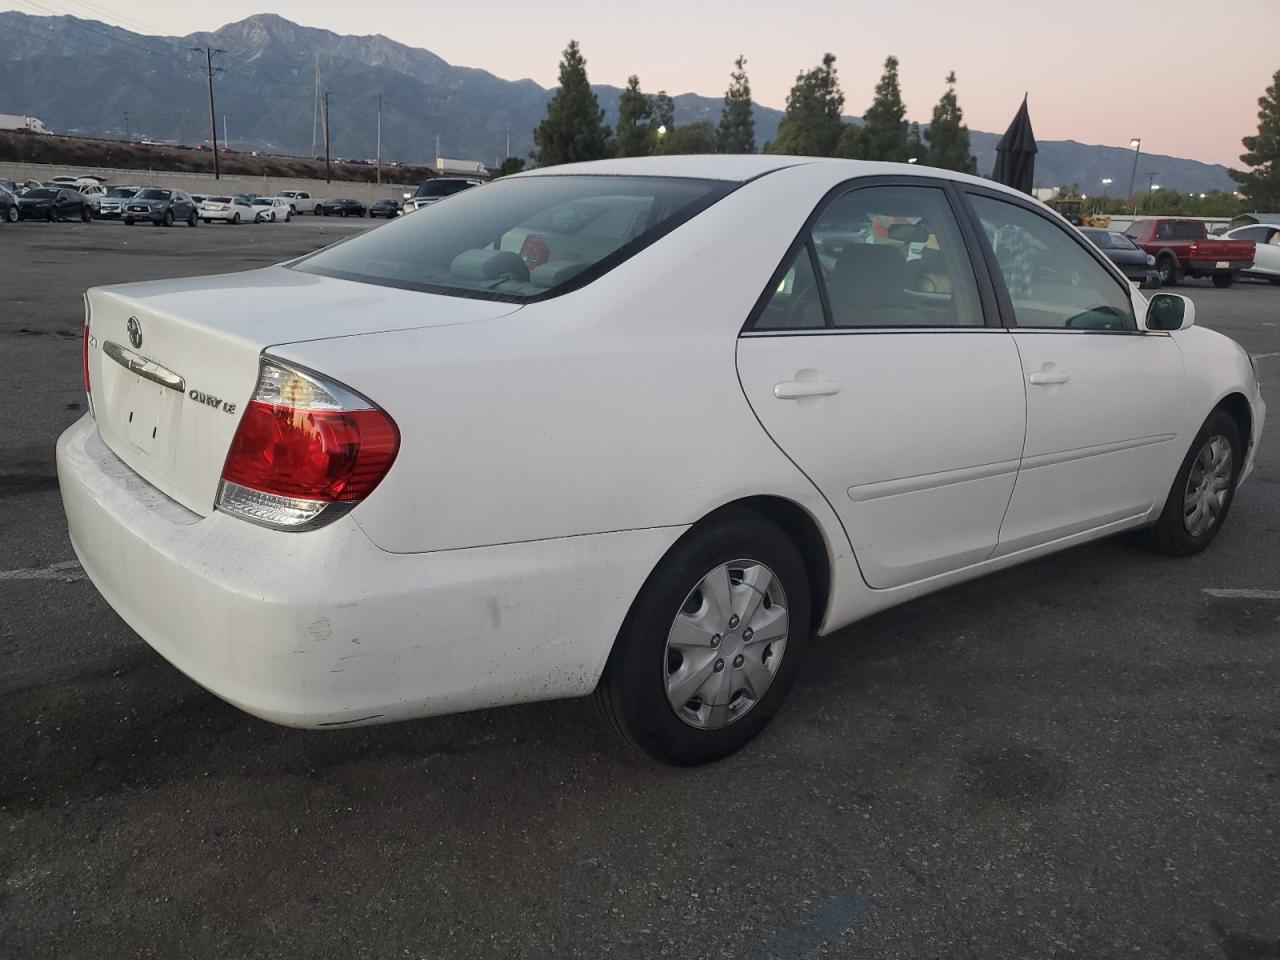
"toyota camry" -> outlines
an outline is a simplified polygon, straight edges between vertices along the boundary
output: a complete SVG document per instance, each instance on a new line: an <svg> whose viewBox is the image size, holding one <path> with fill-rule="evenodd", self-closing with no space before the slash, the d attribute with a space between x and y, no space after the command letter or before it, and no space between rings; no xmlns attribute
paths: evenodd
<svg viewBox="0 0 1280 960"><path fill-rule="evenodd" d="M86 295L83 366L90 411L58 440L59 478L75 552L102 595L147 642L200 685L258 717L303 728L366 724L589 693L629 742L667 763L692 764L720 758L747 743L779 711L810 636L828 634L892 604L1092 539L1132 530L1163 554L1192 555L1215 540L1252 465L1265 411L1252 359L1230 339L1195 325L1193 302L1167 293L1146 300L1097 249L1047 207L986 180L911 166L775 156L631 158L514 175L286 264L237 274L93 288Z"/></svg>

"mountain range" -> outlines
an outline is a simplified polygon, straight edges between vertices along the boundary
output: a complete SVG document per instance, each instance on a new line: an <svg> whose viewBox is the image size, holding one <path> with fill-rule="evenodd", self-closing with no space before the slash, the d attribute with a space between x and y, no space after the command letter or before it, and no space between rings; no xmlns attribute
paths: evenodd
<svg viewBox="0 0 1280 960"><path fill-rule="evenodd" d="M328 91L332 155L353 158L373 157L376 151L378 106L380 97L382 157L391 161L430 162L438 145L445 156L495 163L507 152L525 157L552 92L529 79L510 81L480 69L452 65L428 50L413 48L383 36L347 36L299 25L273 14L256 15L209 32L180 37L156 37L73 16L38 16L0 11L0 112L36 116L57 133L91 137L152 139L193 145L209 139L209 115L206 61L203 46L223 50L213 59L220 140L224 121L234 149L310 156L313 144L324 150L316 90ZM1101 179L1111 177L1110 193L1122 193L1131 174L1132 152L1126 148L1040 140L1036 181L1045 186L1078 183L1086 193L1103 191ZM1141 187L1153 173L1161 184L1189 192L1235 189L1224 167L1181 158L1142 154L1135 183ZM676 124L720 119L721 96L675 95ZM970 134L980 173L991 172L998 134L975 131ZM783 112L756 104L754 112L758 145L774 137ZM610 124L616 119L620 88L596 84L595 90Z"/></svg>

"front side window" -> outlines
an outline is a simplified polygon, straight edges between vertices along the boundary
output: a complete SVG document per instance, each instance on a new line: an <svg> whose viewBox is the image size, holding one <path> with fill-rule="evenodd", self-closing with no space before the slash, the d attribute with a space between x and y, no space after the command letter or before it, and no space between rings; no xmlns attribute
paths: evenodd
<svg viewBox="0 0 1280 960"><path fill-rule="evenodd" d="M1017 326L1027 328L1060 328L1102 330L1136 330L1131 301L1125 289L1080 244L1048 218L1015 204L973 194L970 198L992 247L1012 303Z"/></svg>
<svg viewBox="0 0 1280 960"><path fill-rule="evenodd" d="M942 188L919 186L887 186L856 189L838 198L820 214L804 246L754 325L756 330L830 326L837 329L896 327L978 327L984 324L974 275L961 233ZM826 296L827 316L821 313L821 297L809 292L806 283L816 261Z"/></svg>
<svg viewBox="0 0 1280 960"><path fill-rule="evenodd" d="M293 265L292 269L358 281L447 294L523 302L556 293L583 276L595 276L650 244L733 189L729 182L672 178L587 175L547 175L503 180L478 190L464 190L447 204L428 205L414 215L321 251Z"/></svg>

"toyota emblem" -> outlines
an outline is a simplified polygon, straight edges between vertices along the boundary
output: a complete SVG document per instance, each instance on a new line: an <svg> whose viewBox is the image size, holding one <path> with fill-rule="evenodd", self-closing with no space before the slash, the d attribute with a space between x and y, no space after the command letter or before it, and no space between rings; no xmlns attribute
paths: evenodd
<svg viewBox="0 0 1280 960"><path fill-rule="evenodd" d="M130 342L135 349L141 348L143 340L140 323L135 316L129 316L127 323L127 330Z"/></svg>

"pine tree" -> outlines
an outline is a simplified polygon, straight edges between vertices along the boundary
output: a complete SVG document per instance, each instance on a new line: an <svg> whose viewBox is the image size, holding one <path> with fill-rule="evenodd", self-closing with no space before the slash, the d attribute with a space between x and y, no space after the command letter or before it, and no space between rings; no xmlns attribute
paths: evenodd
<svg viewBox="0 0 1280 960"><path fill-rule="evenodd" d="M873 102L864 115L866 148L865 158L870 160L904 162L908 159L907 145L908 129L898 78L898 59L890 55L885 62L884 72L876 87Z"/></svg>
<svg viewBox="0 0 1280 960"><path fill-rule="evenodd" d="M816 156L835 156L843 130L842 116L844 99L836 73L834 54L826 53L819 67L798 75L795 84L788 95L785 114L779 126L777 138L766 146L766 152L777 154Z"/></svg>
<svg viewBox="0 0 1280 960"><path fill-rule="evenodd" d="M604 124L604 114L587 79L586 64L576 40L571 40L563 55L559 70L560 85L548 104L547 115L534 132L536 159L540 166L601 159L608 155L609 128Z"/></svg>
<svg viewBox="0 0 1280 960"><path fill-rule="evenodd" d="M911 122L909 129L906 148L908 161L914 161L920 164L937 165L931 158L931 150L922 139L920 125L916 122Z"/></svg>
<svg viewBox="0 0 1280 960"><path fill-rule="evenodd" d="M1229 174L1240 186L1248 205L1254 209L1268 211L1280 208L1280 71L1276 71L1270 86L1259 99L1258 135L1241 138L1246 152L1240 155L1241 162L1253 169L1247 171L1229 170Z"/></svg>
<svg viewBox="0 0 1280 960"><path fill-rule="evenodd" d="M724 104L718 132L718 152L736 154L754 153L756 149L750 85L745 71L746 57L741 55L735 60L735 69L731 74L731 81L724 98Z"/></svg>
<svg viewBox="0 0 1280 960"><path fill-rule="evenodd" d="M928 162L931 166L972 174L976 174L976 160L971 153L969 129L963 123L963 114L955 94L956 76L953 70L946 78L947 88L933 111L931 124L927 133L929 157Z"/></svg>
<svg viewBox="0 0 1280 960"><path fill-rule="evenodd" d="M845 123L843 127L834 153L836 157L848 159L864 159L866 151L866 143L863 128L855 123Z"/></svg>
<svg viewBox="0 0 1280 960"><path fill-rule="evenodd" d="M650 121L653 113L652 100L640 90L638 76L632 75L620 97L616 139L616 155L620 157L644 156L652 151L652 130Z"/></svg>
<svg viewBox="0 0 1280 960"><path fill-rule="evenodd" d="M718 145L717 128L709 121L697 121L676 127L657 140L653 151L655 155L680 155L716 153Z"/></svg>

